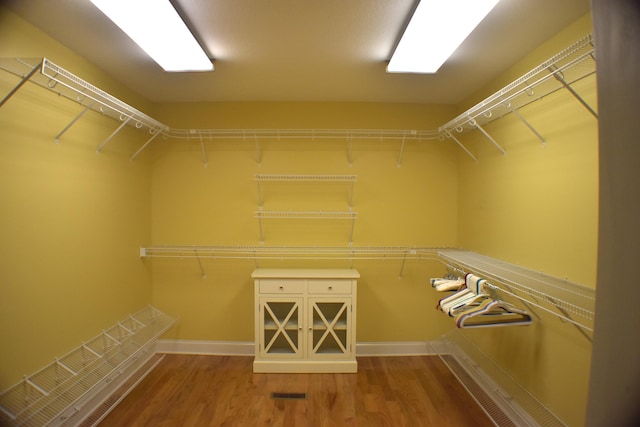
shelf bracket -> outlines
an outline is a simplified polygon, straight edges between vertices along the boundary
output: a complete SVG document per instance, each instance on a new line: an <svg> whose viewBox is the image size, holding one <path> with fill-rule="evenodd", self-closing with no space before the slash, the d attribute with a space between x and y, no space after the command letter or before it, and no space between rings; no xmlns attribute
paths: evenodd
<svg viewBox="0 0 640 427"><path fill-rule="evenodd" d="M62 130L55 138L55 143L58 144L60 139L64 133L65 133L83 116L86 112L90 110L94 103L93 103L86 105L84 109L68 124Z"/></svg>
<svg viewBox="0 0 640 427"><path fill-rule="evenodd" d="M448 131L446 131L445 136L448 138L453 139L460 148L464 150L466 154L472 158L477 164L478 160L461 142L453 135Z"/></svg>
<svg viewBox="0 0 640 427"><path fill-rule="evenodd" d="M256 134L254 132L254 138L256 150L256 161L258 166L261 166L262 160L262 152L258 138Z"/></svg>
<svg viewBox="0 0 640 427"><path fill-rule="evenodd" d="M42 61L39 64L29 71L15 87L0 101L0 108L21 88L42 66Z"/></svg>
<svg viewBox="0 0 640 427"><path fill-rule="evenodd" d="M108 143L126 126L131 119L131 117L127 117L120 125L103 143L99 145L96 151L97 151L99 154L104 147Z"/></svg>
<svg viewBox="0 0 640 427"><path fill-rule="evenodd" d="M407 254L406 250L403 255L400 271L398 276L398 280L402 280L403 279L403 275L405 264Z"/></svg>
<svg viewBox="0 0 640 427"><path fill-rule="evenodd" d="M508 110L516 116L528 129L536 135L536 136L541 142L543 146L546 146L546 141L542 135L527 121L526 120L516 109L512 109L511 110L510 105L507 104L506 106Z"/></svg>
<svg viewBox="0 0 640 427"><path fill-rule="evenodd" d="M260 242L262 244L264 244L264 240L262 222L262 218L259 214L258 219L259 226Z"/></svg>
<svg viewBox="0 0 640 427"><path fill-rule="evenodd" d="M506 151L485 131L477 122L475 119L470 119L469 122L472 126L476 127L484 136L496 146L503 155L506 155Z"/></svg>
<svg viewBox="0 0 640 427"><path fill-rule="evenodd" d="M397 161L397 167L400 168L401 166L403 154L405 143L406 135L403 135L401 145L400 150Z"/></svg>
<svg viewBox="0 0 640 427"><path fill-rule="evenodd" d="M561 83L563 87L569 91L596 119L598 119L598 115L588 103L572 88L570 84L565 81L563 73L559 70L553 66L548 67L549 72L553 75L555 79Z"/></svg>
<svg viewBox="0 0 640 427"><path fill-rule="evenodd" d="M351 222L351 228L349 242L348 241L349 246L351 246L353 242L353 238L355 225L355 216L353 216Z"/></svg>
<svg viewBox="0 0 640 427"><path fill-rule="evenodd" d="M348 165L350 167L352 167L353 163L353 137L351 133L349 133L348 138L348 153L347 151Z"/></svg>
<svg viewBox="0 0 640 427"><path fill-rule="evenodd" d="M203 138L202 133L199 133L199 137L200 141L202 155L203 159L204 167L207 168L208 166L208 159L206 149Z"/></svg>
<svg viewBox="0 0 640 427"><path fill-rule="evenodd" d="M151 138L150 138L133 154L130 159L132 161L161 133L159 130L154 129L150 129L150 133L152 134Z"/></svg>
<svg viewBox="0 0 640 427"><path fill-rule="evenodd" d="M350 185L349 198L349 209L350 211L354 208L353 207L354 189L355 181L352 181Z"/></svg>
<svg viewBox="0 0 640 427"><path fill-rule="evenodd" d="M200 269L202 279L206 279L207 277L206 273L204 269L200 258L197 250L194 250L194 254Z"/></svg>
<svg viewBox="0 0 640 427"><path fill-rule="evenodd" d="M261 182L260 180L257 181L258 199L258 205L259 209L262 209L263 207L263 198Z"/></svg>

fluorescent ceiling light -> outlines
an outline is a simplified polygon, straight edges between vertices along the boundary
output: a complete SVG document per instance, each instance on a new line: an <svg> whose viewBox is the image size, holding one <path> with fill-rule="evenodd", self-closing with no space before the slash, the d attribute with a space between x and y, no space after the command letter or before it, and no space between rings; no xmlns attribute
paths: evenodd
<svg viewBox="0 0 640 427"><path fill-rule="evenodd" d="M500 0L421 0L414 13L387 67L387 72L394 73L435 73Z"/></svg>
<svg viewBox="0 0 640 427"><path fill-rule="evenodd" d="M171 4L169 0L90 0L97 7L147 53L156 62L166 71L213 71L213 64Z"/></svg>

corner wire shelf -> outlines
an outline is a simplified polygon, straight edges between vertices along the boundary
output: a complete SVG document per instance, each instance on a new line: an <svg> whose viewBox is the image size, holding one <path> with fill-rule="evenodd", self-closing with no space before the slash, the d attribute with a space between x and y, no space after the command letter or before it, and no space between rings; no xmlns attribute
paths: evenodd
<svg viewBox="0 0 640 427"><path fill-rule="evenodd" d="M23 380L0 394L0 420L16 426L76 425L89 415L94 408L88 402L100 394L109 383L130 372L136 363L143 359L146 353L153 353L153 346L157 338L174 324L175 320L154 307L148 307L129 316L90 340L31 375L25 376Z"/></svg>
<svg viewBox="0 0 640 427"><path fill-rule="evenodd" d="M455 135L478 129L503 154L507 153L483 127L483 126L512 112L544 145L545 139L518 111L518 110L563 88L567 90L597 119L597 113L572 87L575 83L596 73L595 58L595 51L591 34L589 34L482 101L437 129L443 138L451 139L473 159L478 160L460 141Z"/></svg>
<svg viewBox="0 0 640 427"><path fill-rule="evenodd" d="M562 279L472 252L459 250L445 249L437 251L439 258L450 268L460 273L473 273L487 280L489 289L510 296L519 300L529 307L536 307L576 326L590 342L591 338L585 331L593 332L593 328L595 305L595 293L594 289Z"/></svg>
<svg viewBox="0 0 640 427"><path fill-rule="evenodd" d="M5 103L28 81L36 84L81 105L85 108L64 128L55 137L56 143L87 111L92 110L120 122L119 127L96 148L99 153L127 124L135 129L147 129L150 137L133 155L130 159L135 159L158 135L169 133L169 127L159 122L111 95L64 69L46 58L32 58L28 59L18 58L2 58L0 62L0 68L22 79L0 102L0 107Z"/></svg>

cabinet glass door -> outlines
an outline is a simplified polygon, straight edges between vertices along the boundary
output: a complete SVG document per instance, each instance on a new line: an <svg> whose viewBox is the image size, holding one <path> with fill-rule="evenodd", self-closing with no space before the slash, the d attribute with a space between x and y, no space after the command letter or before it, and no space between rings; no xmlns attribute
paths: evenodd
<svg viewBox="0 0 640 427"><path fill-rule="evenodd" d="M311 301L311 308L312 333L311 344L311 350L312 354L330 354L332 355L349 353L348 331L349 301L333 301L329 302Z"/></svg>
<svg viewBox="0 0 640 427"><path fill-rule="evenodd" d="M262 348L263 354L293 355L300 354L300 332L301 328L300 321L300 303L297 301L267 301L262 304L262 325L263 337Z"/></svg>

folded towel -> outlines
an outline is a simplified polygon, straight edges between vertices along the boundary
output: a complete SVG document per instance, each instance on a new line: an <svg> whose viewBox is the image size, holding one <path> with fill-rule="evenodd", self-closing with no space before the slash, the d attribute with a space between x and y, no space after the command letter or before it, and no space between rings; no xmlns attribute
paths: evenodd
<svg viewBox="0 0 640 427"><path fill-rule="evenodd" d="M453 279L439 278L431 278L430 281L431 285L438 291L442 291L459 290L464 283L464 279L460 278Z"/></svg>

